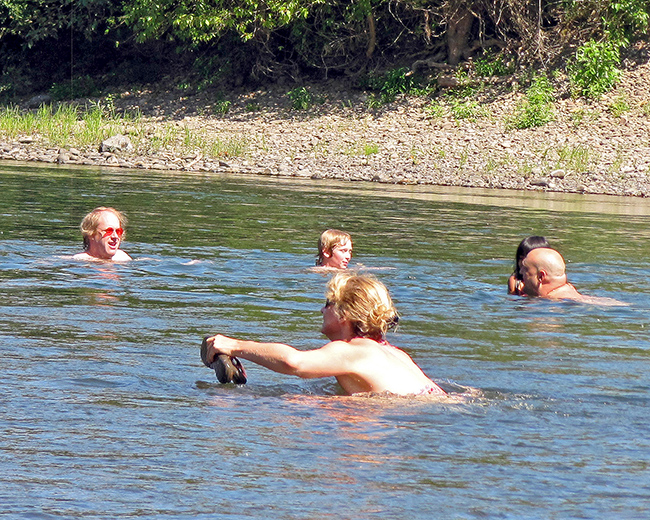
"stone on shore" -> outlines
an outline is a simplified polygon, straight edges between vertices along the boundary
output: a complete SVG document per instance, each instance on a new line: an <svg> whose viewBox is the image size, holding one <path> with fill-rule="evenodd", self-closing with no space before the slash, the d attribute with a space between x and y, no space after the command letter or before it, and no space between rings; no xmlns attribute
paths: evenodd
<svg viewBox="0 0 650 520"><path fill-rule="evenodd" d="M117 134L103 141L100 146L99 151L112 153L121 152L131 153L134 151L134 147L130 139L126 136L119 134Z"/></svg>

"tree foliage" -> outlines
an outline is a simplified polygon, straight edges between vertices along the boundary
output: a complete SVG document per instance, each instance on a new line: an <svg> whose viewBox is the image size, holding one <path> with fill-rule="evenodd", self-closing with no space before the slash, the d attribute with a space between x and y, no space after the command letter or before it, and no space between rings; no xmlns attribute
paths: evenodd
<svg viewBox="0 0 650 520"><path fill-rule="evenodd" d="M24 46L31 47L43 40L50 38L61 38L65 33L68 37L70 31L81 34L90 39L101 35L106 28L111 18L122 13L120 5L109 0L0 0L0 42L11 36L18 38Z"/></svg>
<svg viewBox="0 0 650 520"><path fill-rule="evenodd" d="M120 53L126 48L143 55L164 45L186 55L200 54L202 64L222 62L214 67L223 71L237 68L252 76L301 75L318 71L357 74L380 68L400 68L417 62L455 64L468 58L499 54L511 56L522 66L535 64L545 66L559 58L566 58L569 49L590 42L612 41L622 49L636 38L646 36L650 27L650 0L451 0L121 0L0 0L0 70L4 76L38 57L59 64L71 59L72 49L88 44L87 53L101 47L103 57L112 49L112 57L103 59L118 66Z"/></svg>

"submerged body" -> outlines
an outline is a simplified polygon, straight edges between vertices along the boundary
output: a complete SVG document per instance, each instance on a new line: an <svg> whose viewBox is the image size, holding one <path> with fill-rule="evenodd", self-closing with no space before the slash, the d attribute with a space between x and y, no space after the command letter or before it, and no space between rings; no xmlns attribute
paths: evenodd
<svg viewBox="0 0 650 520"><path fill-rule="evenodd" d="M387 392L398 395L446 395L443 389L430 380L405 352L385 342L378 342L371 339L358 337L333 341L318 349L306 351L301 351L283 343L266 343L234 339L219 334L208 339L209 362L218 352L250 361L280 373L306 378L335 377L345 393L349 395L368 392L377 393Z"/></svg>
<svg viewBox="0 0 650 520"><path fill-rule="evenodd" d="M323 322L321 331L331 341L319 349L302 351L283 343L269 343L235 339L220 334L206 339L206 355L202 357L204 364L209 367L217 355L222 354L247 360L280 373L306 378L335 377L346 394L389 392L398 395L446 395L445 391L427 377L407 353L387 342L385 338L386 331L397 323L397 315L385 286L372 277L340 272L328 283L327 304L322 308Z"/></svg>

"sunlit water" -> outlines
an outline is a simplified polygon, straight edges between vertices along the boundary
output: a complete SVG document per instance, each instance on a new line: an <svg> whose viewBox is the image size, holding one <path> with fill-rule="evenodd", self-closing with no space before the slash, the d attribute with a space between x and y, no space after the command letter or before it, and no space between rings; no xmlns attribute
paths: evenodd
<svg viewBox="0 0 650 520"><path fill-rule="evenodd" d="M336 518L497 519L644 518L650 508L650 439L648 425L650 397L650 266L650 204L649 200L357 184L328 184L271 179L59 168L0 163L0 353L2 357L0 408L0 513L6 518L192 518L309 519ZM484 395L462 402L340 396L335 381L294 379L246 363L250 383L244 386L220 385L198 357L202 335L218 332L255 339L287 342L300 348L321 347L320 315L326 276L311 271L318 234L329 226L352 232L355 248L353 264L366 266L390 288L403 319L391 341L409 352L429 376L442 384L477 387ZM570 280L585 294L610 297L630 304L623 308L524 299L506 295L505 287L518 241L530 234L543 234L566 256ZM77 225L84 214L97 205L112 205L126 212L130 218L124 249L136 259L125 265L79 263L69 257L82 249Z"/></svg>

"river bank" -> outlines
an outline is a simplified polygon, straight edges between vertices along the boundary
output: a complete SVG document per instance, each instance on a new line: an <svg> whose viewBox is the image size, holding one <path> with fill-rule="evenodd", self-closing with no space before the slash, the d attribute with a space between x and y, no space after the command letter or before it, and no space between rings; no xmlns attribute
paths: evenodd
<svg viewBox="0 0 650 520"><path fill-rule="evenodd" d="M0 139L0 159L150 169L237 173L406 184L420 184L620 195L650 197L650 61L628 67L616 88L594 103L559 93L552 110L553 120L543 126L521 130L509 129L507 123L525 94L515 89L483 90L462 115L449 100L433 105L428 97L405 97L371 109L372 94L330 82L306 85L312 101L305 110L292 109L288 86L277 86L252 92L234 92L219 98L178 88L126 90L109 99L115 111L142 114L137 125L125 123L121 133L131 140L138 139L132 150L90 146L53 146L38 135L24 135L14 139Z"/></svg>

